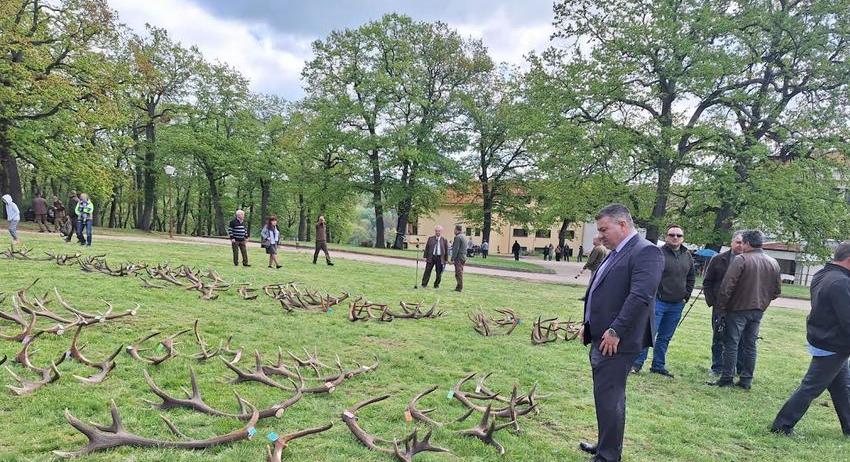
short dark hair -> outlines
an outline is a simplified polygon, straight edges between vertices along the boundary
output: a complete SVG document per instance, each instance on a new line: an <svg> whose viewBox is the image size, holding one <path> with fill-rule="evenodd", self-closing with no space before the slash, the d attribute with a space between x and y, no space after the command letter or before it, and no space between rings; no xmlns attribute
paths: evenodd
<svg viewBox="0 0 850 462"><path fill-rule="evenodd" d="M456 224L454 228L456 232L457 231L463 231L463 226L460 224Z"/></svg>
<svg viewBox="0 0 850 462"><path fill-rule="evenodd" d="M668 231L673 228L678 228L683 230L685 229L681 226L677 224L669 224L666 229Z"/></svg>
<svg viewBox="0 0 850 462"><path fill-rule="evenodd" d="M833 261L843 261L850 258L850 241L843 241L836 248L834 252Z"/></svg>
<svg viewBox="0 0 850 462"><path fill-rule="evenodd" d="M634 223L632 217L628 208L624 205L615 203L603 207L596 216L595 219L598 220L604 217L608 217L616 220L625 221L633 227Z"/></svg>
<svg viewBox="0 0 850 462"><path fill-rule="evenodd" d="M764 242L765 236L763 232L759 230L746 230L741 233L741 237L743 242L748 244L754 248L761 248Z"/></svg>

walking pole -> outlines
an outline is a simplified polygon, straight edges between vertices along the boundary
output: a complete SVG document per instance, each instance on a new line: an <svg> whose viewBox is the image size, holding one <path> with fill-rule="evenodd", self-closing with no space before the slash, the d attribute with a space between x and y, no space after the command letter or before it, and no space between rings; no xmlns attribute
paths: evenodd
<svg viewBox="0 0 850 462"><path fill-rule="evenodd" d="M683 322L703 291L703 289L701 286L700 290L697 295L691 303L690 305L681 319L677 326L677 330L679 326L680 327Z"/></svg>

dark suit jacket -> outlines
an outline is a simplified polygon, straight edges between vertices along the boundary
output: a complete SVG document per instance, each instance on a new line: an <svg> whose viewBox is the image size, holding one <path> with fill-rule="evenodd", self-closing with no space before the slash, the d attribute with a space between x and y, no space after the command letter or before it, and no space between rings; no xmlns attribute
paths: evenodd
<svg viewBox="0 0 850 462"><path fill-rule="evenodd" d="M437 240L436 236L430 236L427 241L424 253L424 257L430 259L433 255L434 249L436 245ZM440 241L441 249L441 259L444 265L448 260L448 242L445 237L441 236Z"/></svg>
<svg viewBox="0 0 850 462"><path fill-rule="evenodd" d="M584 344L601 340L603 333L609 328L613 328L620 337L618 352L630 353L639 351L653 344L655 326L654 317L654 304L656 293L664 267L664 259L660 248L639 236L634 236L606 267L604 273L596 272L594 278L601 277L593 292L592 297L588 297L593 280L588 287L585 298L591 300L591 307L585 302L585 320L590 309L590 325L585 324Z"/></svg>

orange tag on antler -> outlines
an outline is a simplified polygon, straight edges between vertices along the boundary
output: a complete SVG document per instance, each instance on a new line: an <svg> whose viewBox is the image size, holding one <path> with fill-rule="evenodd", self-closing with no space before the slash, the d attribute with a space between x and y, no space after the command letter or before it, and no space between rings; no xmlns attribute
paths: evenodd
<svg viewBox="0 0 850 462"><path fill-rule="evenodd" d="M409 423L410 422L414 419L413 418L409 410L406 410L405 413L405 421Z"/></svg>

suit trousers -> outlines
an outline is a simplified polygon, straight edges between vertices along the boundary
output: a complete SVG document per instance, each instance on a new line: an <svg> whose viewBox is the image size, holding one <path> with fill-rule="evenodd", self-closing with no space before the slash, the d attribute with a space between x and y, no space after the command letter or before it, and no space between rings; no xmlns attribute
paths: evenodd
<svg viewBox="0 0 850 462"><path fill-rule="evenodd" d="M246 243L243 239L243 241L235 241L232 245L233 261L234 265L239 265L239 254L241 250L243 266L248 264L248 260Z"/></svg>
<svg viewBox="0 0 850 462"><path fill-rule="evenodd" d="M35 221L39 226L39 232L51 231L47 221L47 215L45 214L36 214L35 217Z"/></svg>
<svg viewBox="0 0 850 462"><path fill-rule="evenodd" d="M427 287L430 278L431 272L434 268L436 271L436 276L434 282L434 288L438 288L441 282L441 277L444 270L444 265L441 256L434 256L429 258L427 262L423 273L421 287Z"/></svg>
<svg viewBox="0 0 850 462"><path fill-rule="evenodd" d="M617 462L621 460L624 436L626 412L626 384L630 369L639 352L629 353L618 352L612 356L604 356L600 350L598 341L592 341L589 356L592 369L594 398L598 430L597 458L607 462Z"/></svg>
<svg viewBox="0 0 850 462"><path fill-rule="evenodd" d="M464 267L466 260L456 259L454 260L455 276L457 285L455 290L462 291L463 287L463 279Z"/></svg>
<svg viewBox="0 0 850 462"><path fill-rule="evenodd" d="M849 354L835 354L828 356L813 356L810 366L799 387L780 410L773 423L773 429L787 431L791 431L807 411L812 401L822 394L825 390L829 391L835 411L838 417L844 435L850 435L850 393L847 388L850 384L850 369L848 365Z"/></svg>

